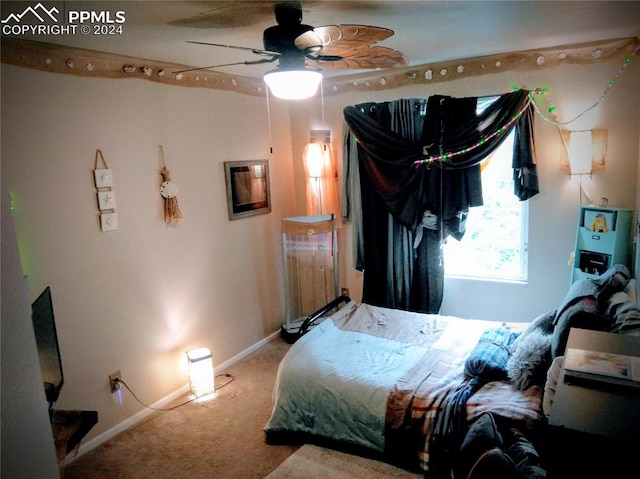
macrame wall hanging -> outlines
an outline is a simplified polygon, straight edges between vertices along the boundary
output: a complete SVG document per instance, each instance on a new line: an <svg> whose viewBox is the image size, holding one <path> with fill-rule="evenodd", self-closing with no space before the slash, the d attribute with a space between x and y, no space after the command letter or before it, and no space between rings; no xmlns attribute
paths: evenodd
<svg viewBox="0 0 640 479"><path fill-rule="evenodd" d="M182 214L179 208L177 198L177 185L171 181L170 175L165 163L163 149L162 145L159 144L161 161L161 168L160 173L162 177L162 183L160 187L160 193L164 200L164 218L166 223L178 223L182 218Z"/></svg>
<svg viewBox="0 0 640 479"><path fill-rule="evenodd" d="M95 184L97 191L97 197L100 220L101 232L114 231L118 229L118 219L115 211L116 203L115 194L113 191L113 177L112 172L109 168L100 149L97 149L95 154L94 175Z"/></svg>

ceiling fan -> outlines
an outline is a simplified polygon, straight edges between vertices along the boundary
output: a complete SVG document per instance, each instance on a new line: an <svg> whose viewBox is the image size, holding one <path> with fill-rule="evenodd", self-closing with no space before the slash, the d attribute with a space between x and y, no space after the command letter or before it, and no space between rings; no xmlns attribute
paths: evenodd
<svg viewBox="0 0 640 479"><path fill-rule="evenodd" d="M275 16L277 24L263 31L263 49L194 41L188 43L230 48L249 51L261 57L257 59L181 70L177 73L235 65L252 65L278 62L278 67L266 73L264 79L272 93L279 98L290 99L308 98L314 94L322 78L321 68L356 69L383 69L406 66L409 62L403 53L393 49L376 45L377 42L389 38L395 33L391 30L381 27L349 24L314 27L302 23L302 9L299 2L276 3Z"/></svg>

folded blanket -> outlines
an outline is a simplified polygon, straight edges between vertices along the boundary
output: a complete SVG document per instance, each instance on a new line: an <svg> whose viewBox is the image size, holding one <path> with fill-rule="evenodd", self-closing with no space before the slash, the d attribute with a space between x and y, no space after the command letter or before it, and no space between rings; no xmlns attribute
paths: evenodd
<svg viewBox="0 0 640 479"><path fill-rule="evenodd" d="M507 378L507 364L510 354L510 347L519 334L505 327L499 327L486 330L479 339L477 344L470 353L465 363L465 374L470 377L482 378L486 382L494 380L502 380Z"/></svg>
<svg viewBox="0 0 640 479"><path fill-rule="evenodd" d="M432 433L430 448L432 452L430 466L430 479L445 479L449 477L452 466L453 457L460 447L468 428L466 411L469 398L485 384L492 381L506 378L506 368L510 353L510 346L519 334L505 327L487 329L482 335L466 360L464 369L466 378L455 390L449 393L443 403L442 409L437 413Z"/></svg>

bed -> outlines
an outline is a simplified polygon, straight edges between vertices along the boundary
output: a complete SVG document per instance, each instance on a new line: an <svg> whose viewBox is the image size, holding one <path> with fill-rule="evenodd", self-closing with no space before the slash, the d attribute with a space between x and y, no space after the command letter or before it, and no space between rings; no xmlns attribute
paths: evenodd
<svg viewBox="0 0 640 479"><path fill-rule="evenodd" d="M571 326L585 327L586 317L582 308L591 307L584 295L600 293L609 283L595 291L574 285L559 308L546 312L528 323L506 323L409 312L349 302L333 314L325 317L292 345L279 366L274 392L274 407L265 428L268 440L279 442L293 434L309 438L327 439L383 454L387 460L424 473L426 477L449 477L454 456L464 445L471 427L486 416L521 431L534 433L546 420L544 398L554 357L561 357L562 337ZM640 326L640 312L633 306L635 313L633 326ZM623 283L616 283L616 291L621 291L628 283ZM613 292L609 287L607 301Z"/></svg>
<svg viewBox="0 0 640 479"><path fill-rule="evenodd" d="M429 444L437 413L445 400L465 381L465 362L484 331L502 327L519 333L527 327L526 323L507 324L496 322L414 313L349 302L336 313L323 321L295 343L280 364L274 392L274 409L265 429L270 436L285 432L296 432L347 443L390 455L395 461L406 465L408 459L403 452L413 449L420 468L429 471ZM534 386L522 391L514 388L506 381L490 381L483 385L467 402L467 420L471 421L484 412L489 412L530 425L542 420L542 387ZM393 437L393 441L385 441L386 437Z"/></svg>

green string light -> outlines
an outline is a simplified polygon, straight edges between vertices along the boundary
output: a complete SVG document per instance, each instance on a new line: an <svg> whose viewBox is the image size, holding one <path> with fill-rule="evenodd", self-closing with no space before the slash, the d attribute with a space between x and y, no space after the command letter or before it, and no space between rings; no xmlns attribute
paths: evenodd
<svg viewBox="0 0 640 479"><path fill-rule="evenodd" d="M482 138L476 143L470 147L454 152L450 152L439 155L428 156L420 160L415 161L413 165L428 164L436 162L449 162L453 157L467 153L483 145L490 139L507 131L511 124L518 120L527 107L532 104L536 113L546 121L558 126L568 124L576 120L591 110L595 108L604 101L610 90L616 83L618 77L623 74L626 67L631 63L633 58L640 50L640 43L628 58L626 58L624 63L613 78L610 79L606 88L600 96L598 100L572 119L562 123L546 117L542 114L533 97L533 94L542 95L547 95L549 91L548 87L537 88L528 94L528 100L524 107L513 116L506 124L490 134ZM553 105L549 105L547 111L550 115L554 115L557 110L557 106Z"/></svg>
<svg viewBox="0 0 640 479"><path fill-rule="evenodd" d="M630 65L634 57L640 50L640 45L639 43L629 57L627 57L622 65L615 75L610 79L606 88L601 94L596 102L595 102L583 111L570 120L563 122L559 122L555 120L557 108L555 105L549 105L546 112L552 117L549 118L542 114L535 102L533 102L534 108L537 114L547 122L557 126L561 126L569 124L575 121L586 113L600 105L605 99L612 87L616 84L617 80L624 72L628 65ZM547 95L550 90L546 87L534 90L538 94Z"/></svg>
<svg viewBox="0 0 640 479"><path fill-rule="evenodd" d="M554 120L543 115L533 98L533 94L546 96L549 92L549 87L543 87L537 88L527 94L528 100L524 106L504 125L492 133L482 138L473 145L455 152L449 152L438 155L432 155L424 157L423 159L414 161L414 166L418 166L424 164L428 165L435 162L450 162L453 157L466 154L482 146L489 140L498 135L504 134L514 122L518 120L527 108L531 104L538 115L546 121L558 126L568 124L576 120L604 101L610 90L616 83L618 77L623 74L626 67L631 63L633 58L640 50L640 43L635 49L630 56L625 59L624 63L613 78L611 78L606 88L602 93L597 101L569 121L561 123ZM548 105L547 112L554 117L558 107L554 105Z"/></svg>
<svg viewBox="0 0 640 479"><path fill-rule="evenodd" d="M449 152L438 155L431 155L419 160L414 161L414 166L417 166L421 164L430 164L436 162L450 162L453 157L464 154L474 150L479 147L483 146L487 141L497 136L505 133L514 122L518 120L523 113L533 101L529 92L527 103L516 113L512 117L507 123L492 133L480 139L473 145L455 152Z"/></svg>

